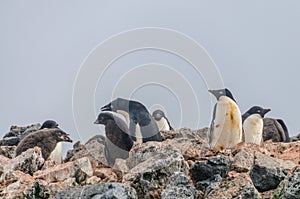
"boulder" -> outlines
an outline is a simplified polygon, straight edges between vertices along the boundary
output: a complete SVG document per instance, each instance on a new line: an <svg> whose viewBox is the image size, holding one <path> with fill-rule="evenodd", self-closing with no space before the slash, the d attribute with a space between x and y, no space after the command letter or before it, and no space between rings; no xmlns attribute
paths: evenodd
<svg viewBox="0 0 300 199"><path fill-rule="evenodd" d="M287 199L299 199L300 197L300 166L298 166L294 168L284 180L285 181L282 181L279 187L276 191L274 195L274 198Z"/></svg>
<svg viewBox="0 0 300 199"><path fill-rule="evenodd" d="M0 155L4 156L11 159L12 158L16 155L15 154L16 146L0 146Z"/></svg>
<svg viewBox="0 0 300 199"><path fill-rule="evenodd" d="M256 199L260 199L261 197L260 193L258 192L251 181L251 180L248 174L244 173L229 173L228 177L224 179L220 185L221 186L217 189L212 190L211 192L206 194L205 198L209 199L224 198L240 198L249 199L247 198Z"/></svg>
<svg viewBox="0 0 300 199"><path fill-rule="evenodd" d="M92 165L90 161L87 157L85 157L72 162L70 162L55 166L46 170L41 170L34 173L34 179L39 179L47 181L48 183L55 182L62 182L70 178L75 178L77 183L79 183L79 184L84 181L89 177L93 176L93 169Z"/></svg>
<svg viewBox="0 0 300 199"><path fill-rule="evenodd" d="M206 180L218 174L222 177L226 177L228 171L230 167L231 161L229 157L222 155L219 156L212 157L207 160L208 161L203 161L195 162L192 166L190 170L190 174L192 179L195 183Z"/></svg>
<svg viewBox="0 0 300 199"><path fill-rule="evenodd" d="M41 169L45 161L42 156L42 153L40 148L38 147L33 147L35 148L31 148L26 151L22 152L20 155L10 160L4 167L4 171L7 172L13 171L15 170L19 170L25 173L32 175L37 171Z"/></svg>
<svg viewBox="0 0 300 199"><path fill-rule="evenodd" d="M84 145L83 145L79 142L75 143L73 147L73 149L68 151L65 160L64 158L64 162L70 162L78 159L83 157L87 157L92 161L95 166L100 167L107 164L107 161L106 161L104 149L105 149L105 137L101 136L102 135L97 135L92 138Z"/></svg>
<svg viewBox="0 0 300 199"><path fill-rule="evenodd" d="M188 173L188 166L179 150L160 142L148 142L143 144L135 146L131 151L128 159L127 164L130 170L123 178L123 183L131 186L136 189L139 198L142 197L148 198L151 197L158 197L160 194L160 190L164 189L169 181L171 176L176 172L181 172L187 175Z"/></svg>
<svg viewBox="0 0 300 199"><path fill-rule="evenodd" d="M170 178L170 180L165 190L162 191L161 196L162 199L172 199L181 198L192 199L196 198L196 189L190 184L188 179L186 175L182 173L178 172L175 172Z"/></svg>
<svg viewBox="0 0 300 199"><path fill-rule="evenodd" d="M61 199L70 198L75 199L88 198L95 199L108 198L129 199L133 199L137 198L136 193L136 191L131 187L116 183L99 183L101 184L92 185L88 185L81 187L69 188L57 194L54 198L57 199Z"/></svg>
<svg viewBox="0 0 300 199"><path fill-rule="evenodd" d="M259 192L263 192L268 191L274 189L278 188L277 187L280 183L287 175L291 170L292 168L296 166L293 162L288 161L284 161L282 160L269 157L260 153L255 153L254 160L254 164L252 170L250 171L250 175L253 183Z"/></svg>

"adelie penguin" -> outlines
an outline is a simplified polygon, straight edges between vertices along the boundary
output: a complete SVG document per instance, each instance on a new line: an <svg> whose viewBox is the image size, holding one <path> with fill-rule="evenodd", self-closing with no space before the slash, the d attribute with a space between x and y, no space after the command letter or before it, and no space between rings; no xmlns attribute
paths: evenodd
<svg viewBox="0 0 300 199"><path fill-rule="evenodd" d="M61 163L62 161L62 143L61 142L57 143L57 144L55 148L50 155L50 159L56 161L57 163ZM45 121L42 125L40 129L45 129L58 128L59 126L59 125L56 121L50 120L46 120L48 121Z"/></svg>
<svg viewBox="0 0 300 199"><path fill-rule="evenodd" d="M158 128L154 119L150 114L144 105L139 102L120 98L117 98L117 99L113 101L107 105L101 108L102 111L112 111L118 113L122 115L126 118L127 124L133 140L138 142L139 143L151 141L162 141L162 139Z"/></svg>
<svg viewBox="0 0 300 199"><path fill-rule="evenodd" d="M227 89L221 89L219 90L209 90L209 92L213 94L216 98L218 100L214 108L213 116L210 131L210 144L211 148L217 151L223 150L223 149L232 147L241 142L242 140L242 120L241 113L238 106L235 101L231 92Z"/></svg>
<svg viewBox="0 0 300 199"><path fill-rule="evenodd" d="M18 145L16 149L16 156L20 155L23 152L30 148L34 148L36 146L40 147L42 152L42 155L45 160L47 160L52 152L55 148L57 144L57 143L62 142L72 142L72 141L67 133L58 128L46 128L37 131L28 135L23 139L21 141Z"/></svg>
<svg viewBox="0 0 300 199"><path fill-rule="evenodd" d="M105 143L105 155L107 160L108 166L112 167L114 165L115 161L116 158L120 158L124 159L128 158L130 149L131 149L133 145L128 128L125 122L121 119L111 113L107 112L103 112L105 113L100 113L97 119L94 123L95 124L100 124L105 125L105 132L106 136Z"/></svg>
<svg viewBox="0 0 300 199"><path fill-rule="evenodd" d="M152 115L155 120L158 127L159 131L167 131L174 130L170 124L170 123L165 115L163 111L159 110L155 110L152 114Z"/></svg>
<svg viewBox="0 0 300 199"><path fill-rule="evenodd" d="M265 115L266 114L272 110L270 109L265 109L261 107L257 106L254 106L248 110L242 117L243 121L244 141L250 143L254 143L259 145L262 143L263 139L263 130L264 124L263 119Z"/></svg>

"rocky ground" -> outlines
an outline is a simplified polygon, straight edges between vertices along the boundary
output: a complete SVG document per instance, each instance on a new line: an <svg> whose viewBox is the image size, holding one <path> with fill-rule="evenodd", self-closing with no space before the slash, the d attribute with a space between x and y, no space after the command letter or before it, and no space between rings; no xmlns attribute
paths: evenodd
<svg viewBox="0 0 300 199"><path fill-rule="evenodd" d="M160 143L152 142L134 145L127 160L117 159L113 168L105 167L104 144L104 137L100 136L93 137L85 144L75 143L73 149L68 152L63 164L58 165L51 160L45 161L42 157L40 148L29 149L21 155L14 158L15 146L0 146L0 198L55 198L59 199L68 198L162 198L166 199L185 198L278 198L287 199L300 198L300 142L295 138L295 142L287 143L278 143L266 142L261 146L243 143L231 149L216 153L209 149L207 137L208 129L193 131L189 129L179 129L181 130L162 133L164 141ZM20 134L16 134L16 140Z"/></svg>

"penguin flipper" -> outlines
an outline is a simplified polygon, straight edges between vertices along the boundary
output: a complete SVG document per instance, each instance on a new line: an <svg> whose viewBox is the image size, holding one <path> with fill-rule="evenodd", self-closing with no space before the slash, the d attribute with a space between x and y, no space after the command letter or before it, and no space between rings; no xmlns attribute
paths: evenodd
<svg viewBox="0 0 300 199"><path fill-rule="evenodd" d="M279 119L277 119L277 121L281 126L284 132L285 138L283 141L285 142L289 142L290 141L289 136L288 128L287 127L283 120Z"/></svg>

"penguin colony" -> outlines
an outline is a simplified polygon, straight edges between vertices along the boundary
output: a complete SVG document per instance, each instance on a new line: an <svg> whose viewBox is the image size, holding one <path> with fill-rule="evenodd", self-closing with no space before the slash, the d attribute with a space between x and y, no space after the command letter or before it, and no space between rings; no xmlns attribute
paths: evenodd
<svg viewBox="0 0 300 199"><path fill-rule="evenodd" d="M288 130L283 121L278 119L264 118L267 113L272 111L255 105L242 115L237 103L232 94L227 88L216 90L208 90L215 97L217 101L214 107L211 125L209 142L212 149L216 151L220 151L227 148L230 148L242 142L248 142L258 144L270 139L276 142L289 142L289 137ZM151 115L145 106L139 102L121 98L117 98L101 108L101 112L98 116L94 124L104 125L106 137L105 146L105 154L108 166L112 167L117 158L127 159L129 155L129 152L133 146L134 142L141 143L152 141L161 142L162 140L160 132L174 130L171 125L164 112L160 110L156 110ZM41 148L43 157L46 161L49 157L52 159L61 159L61 146L57 143L64 142L73 142L68 134L61 130L55 121L47 120L39 130L26 136L18 145L16 151L16 156L30 148L37 146ZM126 123L115 114L120 114L125 117ZM49 156L54 153L53 157Z"/></svg>

